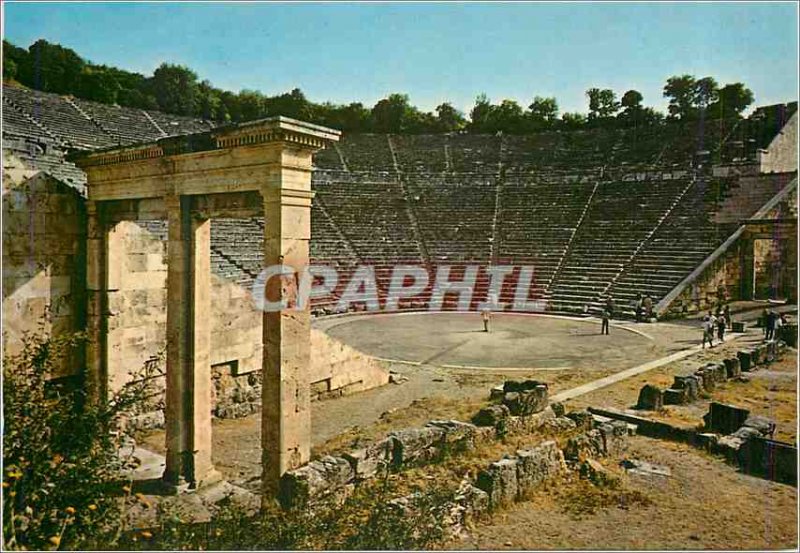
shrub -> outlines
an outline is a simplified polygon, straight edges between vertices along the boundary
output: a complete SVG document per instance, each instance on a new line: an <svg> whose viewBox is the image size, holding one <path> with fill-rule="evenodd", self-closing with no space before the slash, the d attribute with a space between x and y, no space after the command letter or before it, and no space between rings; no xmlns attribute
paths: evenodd
<svg viewBox="0 0 800 553"><path fill-rule="evenodd" d="M24 337L21 352L4 358L3 413L4 417L3 450L3 547L7 549L78 549L96 546L107 547L115 542L121 529L121 508L124 483L119 480L124 462L119 453L126 436L120 425L123 416L143 395L145 386L140 379L124 387L106 402L89 402L80 382L49 380L59 362L70 357L87 340L82 332L53 337L43 338L30 334Z"/></svg>

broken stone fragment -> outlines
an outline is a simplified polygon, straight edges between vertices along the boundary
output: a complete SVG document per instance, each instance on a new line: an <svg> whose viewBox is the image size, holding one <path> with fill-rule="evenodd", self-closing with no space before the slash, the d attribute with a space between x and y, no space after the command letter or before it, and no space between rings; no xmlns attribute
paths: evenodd
<svg viewBox="0 0 800 553"><path fill-rule="evenodd" d="M512 415L521 416L529 415L540 412L546 408L548 404L548 389L546 385L541 384L531 389L515 391L506 391L505 395L503 399L503 403L509 410Z"/></svg>
<svg viewBox="0 0 800 553"><path fill-rule="evenodd" d="M391 456L393 444L392 440L387 438L363 448L346 453L342 456L351 464L355 477L362 480L374 477L378 472L387 468L391 462Z"/></svg>
<svg viewBox="0 0 800 553"><path fill-rule="evenodd" d="M614 475L600 463L594 459L587 459L580 463L579 473L581 477L586 479L599 486L607 485L618 480L618 476Z"/></svg>
<svg viewBox="0 0 800 553"><path fill-rule="evenodd" d="M740 368L742 372L747 372L751 371L753 367L752 358L752 350L741 350L737 352L737 356L740 362Z"/></svg>
<svg viewBox="0 0 800 553"><path fill-rule="evenodd" d="M675 376L672 388L675 389L684 389L686 392L686 400L689 402L697 400L701 391L703 390L702 385L703 379L695 375L691 375L687 376Z"/></svg>
<svg viewBox="0 0 800 553"><path fill-rule="evenodd" d="M726 369L727 377L730 379L738 377L741 372L740 361L737 357L732 357L724 360L724 364Z"/></svg>
<svg viewBox="0 0 800 553"><path fill-rule="evenodd" d="M669 388L664 391L663 397L663 401L665 405L679 405L687 403L688 398L687 389L681 389Z"/></svg>
<svg viewBox="0 0 800 553"><path fill-rule="evenodd" d="M304 507L310 503L325 496L349 483L355 476L351 465L345 458L326 456L302 467L285 473L280 480L278 498L282 506L287 509Z"/></svg>
<svg viewBox="0 0 800 553"><path fill-rule="evenodd" d="M393 441L392 452L392 465L398 467L419 462L427 462L435 459L441 454L445 431L436 427L422 427L424 428L399 430L389 434L389 438Z"/></svg>
<svg viewBox="0 0 800 553"><path fill-rule="evenodd" d="M574 461L581 461L587 458L603 456L606 454L605 443L602 433L598 429L594 429L582 434L570 438L567 443L564 449L564 457L569 460Z"/></svg>
<svg viewBox="0 0 800 553"><path fill-rule="evenodd" d="M763 416L751 415L744 422L742 426L752 428L759 432L761 436L768 437L772 436L776 428L776 424L773 420Z"/></svg>
<svg viewBox="0 0 800 553"><path fill-rule="evenodd" d="M517 500L523 499L526 493L544 481L566 470L566 466L563 454L554 441L548 441L530 449L516 451L517 463Z"/></svg>
<svg viewBox="0 0 800 553"><path fill-rule="evenodd" d="M663 405L663 393L661 389L656 386L647 383L640 391L637 403L636 408L642 410L649 410L653 411L661 409Z"/></svg>
<svg viewBox="0 0 800 553"><path fill-rule="evenodd" d="M481 409L473 418L472 421L475 425L480 426L492 427L496 426L505 419L510 416L510 412L507 406L503 405L492 405Z"/></svg>
<svg viewBox="0 0 800 553"><path fill-rule="evenodd" d="M577 411L573 411L565 415L574 421L578 429L589 430L593 428L594 422L594 418L592 414L587 410L581 410Z"/></svg>
<svg viewBox="0 0 800 553"><path fill-rule="evenodd" d="M435 420L427 423L426 426L441 429L444 433L443 446L449 452L459 452L474 449L477 430L476 425L454 420Z"/></svg>
<svg viewBox="0 0 800 553"><path fill-rule="evenodd" d="M488 494L490 509L495 510L502 506L506 505L515 501L518 492L517 469L517 459L503 459L493 463L485 470L480 471L477 479L476 486Z"/></svg>

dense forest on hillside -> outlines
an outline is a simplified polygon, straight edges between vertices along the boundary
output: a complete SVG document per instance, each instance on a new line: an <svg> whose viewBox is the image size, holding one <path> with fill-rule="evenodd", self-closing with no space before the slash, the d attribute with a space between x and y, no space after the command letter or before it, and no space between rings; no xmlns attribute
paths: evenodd
<svg viewBox="0 0 800 553"><path fill-rule="evenodd" d="M372 132L406 134L463 131L478 133L504 133L519 134L551 129L642 126L659 124L664 121L693 119L703 116L710 118L737 118L754 102L754 94L741 82L720 85L711 77L697 78L688 74L669 77L663 88L663 96L669 100L667 115L643 105L643 95L635 90L629 90L619 95L611 89L590 88L586 91L588 113L561 113L556 98L535 96L526 108L515 100L505 99L495 105L484 94L479 95L469 114L464 114L447 102L441 104L432 112L426 112L412 105L407 94L396 93L382 99L370 108L359 102L345 104L310 102L299 88L272 97L249 89L234 92L216 88L207 80L200 80L195 72L186 66L164 63L149 76L113 67L91 63L69 48L40 39L26 50L3 40L3 82L16 82L29 88L127 107L158 110L220 122L237 122L280 114L351 132Z"/></svg>

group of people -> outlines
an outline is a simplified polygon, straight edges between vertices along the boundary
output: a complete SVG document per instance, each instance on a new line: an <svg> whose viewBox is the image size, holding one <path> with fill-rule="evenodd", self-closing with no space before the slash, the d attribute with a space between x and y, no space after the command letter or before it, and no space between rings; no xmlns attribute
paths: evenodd
<svg viewBox="0 0 800 553"><path fill-rule="evenodd" d="M730 313L730 308L727 306L717 308L716 316L710 309L707 314L703 319L703 337L702 346L704 350L707 342L713 349L715 333L719 343L723 342L726 329L731 324Z"/></svg>
<svg viewBox="0 0 800 553"><path fill-rule="evenodd" d="M760 323L765 336L765 340L772 340L778 338L781 329L786 323L785 315L778 313L772 309L766 309L766 307L762 313Z"/></svg>

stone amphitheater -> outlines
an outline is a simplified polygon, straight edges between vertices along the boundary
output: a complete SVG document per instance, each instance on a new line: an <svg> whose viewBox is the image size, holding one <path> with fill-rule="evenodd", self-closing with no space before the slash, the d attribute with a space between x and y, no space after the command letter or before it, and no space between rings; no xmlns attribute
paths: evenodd
<svg viewBox="0 0 800 553"><path fill-rule="evenodd" d="M409 434L395 433L374 447L307 463L308 455L277 475L284 503L303 504L375 474L376 458L388 455L397 466L416 465L441 455L441 439L473 449L492 437L544 427L554 431L586 431L563 450L569 461L581 461L584 449L602 457L620 449L628 424L656 436L672 431L613 409L595 412L595 431L585 412L564 413L562 404L607 389L671 368L700 353L696 316L723 304L741 305L742 321L769 304L793 313L797 287L797 102L759 108L745 120L676 123L639 129L598 129L525 135L347 135L313 154L310 262L335 268L345 279L363 265L374 267L379 301L385 301L394 265L420 266L431 276L440 266L479 267L475 288L485 296L491 284L487 266L533 266L532 298L543 312L496 314L491 335L471 335L479 325L477 298L465 309L447 295L439 313L427 313L432 293L430 285L414 299L401 300L395 313L370 314L366 302L340 308L344 282L325 296L313 297L309 365L303 377L313 401L309 447L316 459L356 426L386 429L387 415L436 400L471 407L495 384L509 378L538 379L532 389L508 379L471 424L430 424ZM118 107L3 85L3 346L13 353L28 331L65 332L83 330L102 320L103 370L91 377L92 350L62 361L57 379L99 378L105 391L117 390L139 366L162 363L169 336L168 245L173 240L161 211L137 200L136 218L115 220L107 238L116 251L108 253L104 311L98 314L93 298L91 177L91 158L143 151L143 144L180 144L192 148L214 134L246 132L244 125L216 128L210 122L157 112ZM264 265L265 217L210 217L210 299L208 352L212 385L201 405L216 421L200 445L228 483L256 490L261 458L256 421L270 396L261 369L265 355L262 315L254 306L250 291ZM146 434L142 456L152 460L150 476L164 472L163 454L170 455L169 380L161 371L151 403L140 406L132 422ZM521 474L532 450L493 465L460 495L462 509L495 509L522 496L507 488L508 470ZM524 480L527 487L559 471L564 458L552 441L535 449L548 460ZM659 381L657 395L697 416L683 387ZM613 346L595 332L598 313L615 301ZM652 298L652 318L647 325L633 324L634 302L644 295ZM674 432L681 440L708 447L710 438ZM732 338L754 346L761 338L743 329ZM776 344L762 354L771 364L786 352ZM730 442L714 440L715 452L730 456ZM510 302L514 292L503 286L499 299ZM731 368L716 384L741 376Z"/></svg>

